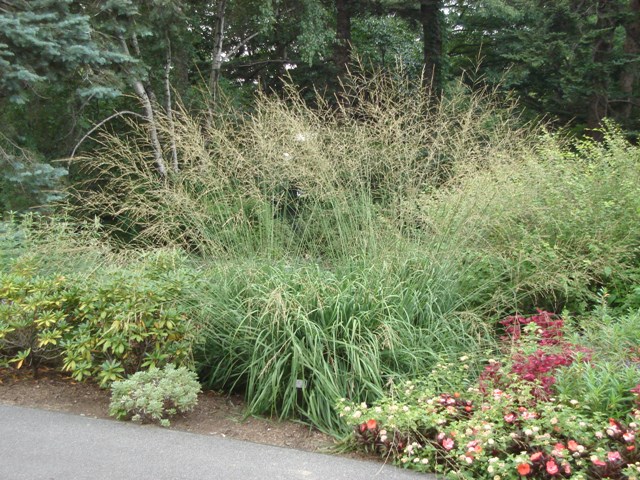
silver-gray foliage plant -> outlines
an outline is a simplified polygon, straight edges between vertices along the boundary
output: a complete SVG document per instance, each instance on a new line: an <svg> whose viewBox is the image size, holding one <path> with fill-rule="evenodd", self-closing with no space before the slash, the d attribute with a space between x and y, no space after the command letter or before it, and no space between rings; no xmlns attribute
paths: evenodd
<svg viewBox="0 0 640 480"><path fill-rule="evenodd" d="M197 396L201 389L196 373L184 367L176 368L173 364L169 364L162 369L155 369L137 372L125 380L114 382L111 387L112 394L109 413L119 419L126 418L136 421L158 422L163 426L169 426L169 421L167 417L180 413L191 411L197 403Z"/></svg>

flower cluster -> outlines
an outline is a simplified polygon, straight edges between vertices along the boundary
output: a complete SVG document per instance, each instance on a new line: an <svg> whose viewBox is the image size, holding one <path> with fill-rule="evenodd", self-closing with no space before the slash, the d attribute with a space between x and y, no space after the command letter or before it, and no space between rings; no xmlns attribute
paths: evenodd
<svg viewBox="0 0 640 480"><path fill-rule="evenodd" d="M494 390L488 395L472 388L463 395L433 394L427 390L417 392L415 404L402 404L395 401L383 402L377 406L364 408L342 402L341 409L343 415L353 426L358 444L368 450L392 458L400 465L421 471L441 473L454 478L505 480L526 478L547 480L608 478L637 480L640 467L636 422L627 424L612 418L600 428L577 401L561 403L554 399L540 400L532 406L526 397L528 388L516 385L508 390ZM635 419L640 421L640 412L635 411ZM478 404L468 412L464 407Z"/></svg>

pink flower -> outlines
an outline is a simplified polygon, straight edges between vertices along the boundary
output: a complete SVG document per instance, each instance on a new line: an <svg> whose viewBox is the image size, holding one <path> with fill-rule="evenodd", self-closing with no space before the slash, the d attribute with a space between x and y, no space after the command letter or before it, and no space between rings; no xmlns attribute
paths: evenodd
<svg viewBox="0 0 640 480"><path fill-rule="evenodd" d="M532 454L530 458L532 462L536 462L542 459L543 455L543 453L539 451Z"/></svg>
<svg viewBox="0 0 640 480"><path fill-rule="evenodd" d="M613 462L621 460L621 456L619 452L617 451L613 452L609 452L607 453L607 457L610 462Z"/></svg>
<svg viewBox="0 0 640 480"><path fill-rule="evenodd" d="M569 440L567 444L567 448L572 452L576 452L578 449L578 443L574 440Z"/></svg>
<svg viewBox="0 0 640 480"><path fill-rule="evenodd" d="M561 443L556 443L551 453L555 456L559 456L560 457L564 455L565 446Z"/></svg>
<svg viewBox="0 0 640 480"><path fill-rule="evenodd" d="M445 438L442 442L442 445L445 450L450 451L454 446L454 442L453 440L449 438Z"/></svg>
<svg viewBox="0 0 640 480"><path fill-rule="evenodd" d="M606 463L603 461L597 458L592 458L591 460L593 464L599 467L603 467L606 466Z"/></svg>
<svg viewBox="0 0 640 480"><path fill-rule="evenodd" d="M554 475L558 473L559 469L557 463L552 459L546 462L546 470L550 475Z"/></svg>
<svg viewBox="0 0 640 480"><path fill-rule="evenodd" d="M626 442L630 443L634 441L635 440L635 436L634 432L630 431L623 433L623 438Z"/></svg>
<svg viewBox="0 0 640 480"><path fill-rule="evenodd" d="M504 416L504 420L508 423L512 423L515 421L516 417L513 413L510 413Z"/></svg>

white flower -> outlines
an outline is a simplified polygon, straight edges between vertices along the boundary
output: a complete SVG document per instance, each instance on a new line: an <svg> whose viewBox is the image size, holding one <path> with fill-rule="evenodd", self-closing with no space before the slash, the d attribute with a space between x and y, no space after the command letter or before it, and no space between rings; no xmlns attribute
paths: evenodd
<svg viewBox="0 0 640 480"><path fill-rule="evenodd" d="M416 457L413 461L414 463L418 463L420 462L420 458Z"/></svg>
<svg viewBox="0 0 640 480"><path fill-rule="evenodd" d="M306 136L302 133L297 133L294 138L296 142L302 142L306 141Z"/></svg>
<svg viewBox="0 0 640 480"><path fill-rule="evenodd" d="M346 412L350 412L351 411L351 407L347 406L345 406L343 410Z"/></svg>
<svg viewBox="0 0 640 480"><path fill-rule="evenodd" d="M408 406L404 406L403 409L404 412L408 412L409 411L409 407Z"/></svg>
<svg viewBox="0 0 640 480"><path fill-rule="evenodd" d="M378 406L376 407L374 408L376 409L374 409L376 413L382 413L382 408Z"/></svg>
<svg viewBox="0 0 640 480"><path fill-rule="evenodd" d="M359 411L354 412L353 414L353 418L357 418L356 419L361 417L362 416L362 412L358 410Z"/></svg>
<svg viewBox="0 0 640 480"><path fill-rule="evenodd" d="M579 402L577 400L573 399L568 402L573 405L577 405Z"/></svg>
<svg viewBox="0 0 640 480"><path fill-rule="evenodd" d="M381 435L380 437L380 441L382 442L386 442L388 437L386 436L388 435Z"/></svg>
<svg viewBox="0 0 640 480"><path fill-rule="evenodd" d="M360 405L360 406L362 409L366 409L368 408L366 403L364 402L363 401Z"/></svg>
<svg viewBox="0 0 640 480"><path fill-rule="evenodd" d="M465 355L465 356L460 357L459 360L459 361L463 362L467 361L469 357Z"/></svg>
<svg viewBox="0 0 640 480"><path fill-rule="evenodd" d="M421 463L426 465L426 464L430 463L429 462L428 458L423 458L421 461Z"/></svg>
<svg viewBox="0 0 640 480"><path fill-rule="evenodd" d="M283 158L287 160L290 159L291 155L288 153L286 152L282 154Z"/></svg>
<svg viewBox="0 0 640 480"><path fill-rule="evenodd" d="M401 462L403 463L407 463L409 460L409 458L405 456L401 458Z"/></svg>
<svg viewBox="0 0 640 480"><path fill-rule="evenodd" d="M532 429L524 429L524 434L528 436L532 436L534 432L533 431Z"/></svg>
<svg viewBox="0 0 640 480"><path fill-rule="evenodd" d="M487 467L487 472L491 474L494 473L494 467L491 465L489 465L488 469Z"/></svg>

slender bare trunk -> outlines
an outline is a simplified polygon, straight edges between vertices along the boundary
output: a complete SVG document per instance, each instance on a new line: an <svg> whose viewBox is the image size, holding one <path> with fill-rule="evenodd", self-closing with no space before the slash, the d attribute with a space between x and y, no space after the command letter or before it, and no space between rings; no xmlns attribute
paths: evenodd
<svg viewBox="0 0 640 480"><path fill-rule="evenodd" d="M149 134L154 156L157 172L163 177L167 176L167 171L162 152L162 148L159 140L158 131L153 108L152 102L141 80L131 75L131 81L134 91L141 101L145 114L148 125ZM130 55L126 40L121 32L119 39L124 53Z"/></svg>
<svg viewBox="0 0 640 480"><path fill-rule="evenodd" d="M215 20L214 25L214 43L212 53L210 78L209 83L209 87L214 100L216 100L222 60L222 54L224 35L226 0L218 0Z"/></svg>
<svg viewBox="0 0 640 480"><path fill-rule="evenodd" d="M172 66L172 58L171 43L168 35L165 36L166 44L166 53L165 76L165 88L166 108L166 112L169 129L172 166L174 173L179 171L178 157L175 136L175 127L173 118L171 88L170 77L170 73Z"/></svg>

